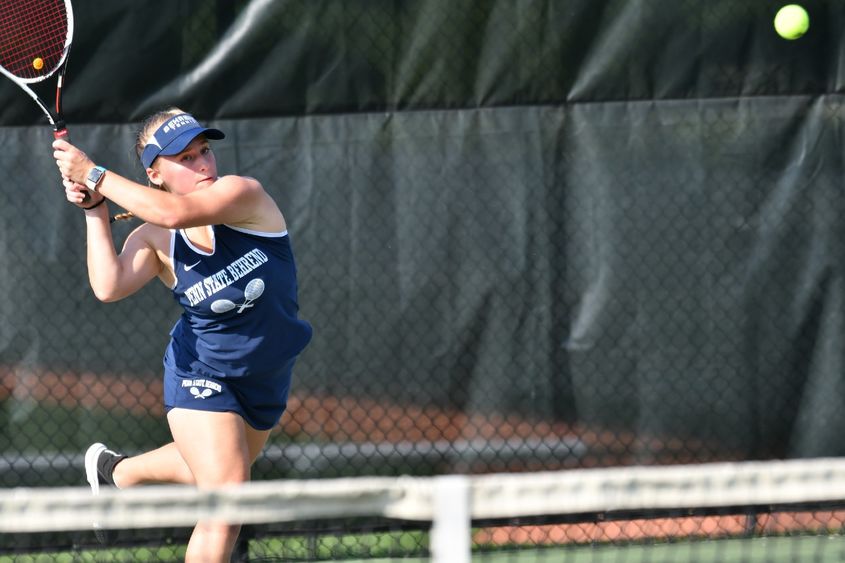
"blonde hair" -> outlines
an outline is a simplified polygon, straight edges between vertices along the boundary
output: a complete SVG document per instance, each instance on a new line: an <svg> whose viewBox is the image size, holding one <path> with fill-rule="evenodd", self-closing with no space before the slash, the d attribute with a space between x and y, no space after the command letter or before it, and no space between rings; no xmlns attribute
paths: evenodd
<svg viewBox="0 0 845 563"><path fill-rule="evenodd" d="M161 125L170 118L176 115L187 113L178 107L172 107L157 112L147 117L143 122L137 134L134 148L137 158L140 159L147 144L150 138ZM134 213L126 212L114 215L111 219L111 222L123 220L128 220L134 217ZM148 186L157 189L164 189L163 186L154 185L148 181Z"/></svg>
<svg viewBox="0 0 845 563"><path fill-rule="evenodd" d="M177 115L182 114L186 112L177 107L173 107L157 112L149 116L144 120L136 138L135 148L136 156L140 159L147 144L150 138L161 125L170 118Z"/></svg>

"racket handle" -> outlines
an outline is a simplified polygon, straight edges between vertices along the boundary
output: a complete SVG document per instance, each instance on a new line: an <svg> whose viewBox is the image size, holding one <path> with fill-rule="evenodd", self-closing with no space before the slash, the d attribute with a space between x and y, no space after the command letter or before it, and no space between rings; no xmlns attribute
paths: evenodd
<svg viewBox="0 0 845 563"><path fill-rule="evenodd" d="M56 128L54 131L54 139L61 139L71 143L70 135L66 127ZM90 192L86 190L85 195L84 193L83 203L88 203L91 199Z"/></svg>

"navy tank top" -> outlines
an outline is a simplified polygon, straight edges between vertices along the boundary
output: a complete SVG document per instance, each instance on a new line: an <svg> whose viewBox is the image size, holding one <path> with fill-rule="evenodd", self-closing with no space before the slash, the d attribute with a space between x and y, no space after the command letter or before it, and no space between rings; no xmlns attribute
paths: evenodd
<svg viewBox="0 0 845 563"><path fill-rule="evenodd" d="M183 313L171 331L171 340L164 358L165 367L183 375L200 375L225 378L289 376L290 360L298 355L310 341L313 332L310 324L298 318L296 267L288 233L267 233L216 224L212 229L212 252L207 252L191 244L183 230L172 230L171 257L177 284L172 289L175 299L183 307Z"/></svg>

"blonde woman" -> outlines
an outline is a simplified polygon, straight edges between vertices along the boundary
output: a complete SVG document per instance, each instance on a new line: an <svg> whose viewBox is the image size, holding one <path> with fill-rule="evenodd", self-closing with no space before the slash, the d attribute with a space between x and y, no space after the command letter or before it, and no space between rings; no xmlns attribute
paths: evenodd
<svg viewBox="0 0 845 563"><path fill-rule="evenodd" d="M251 466L286 407L294 361L311 339L311 326L298 318L296 269L284 215L256 179L239 176L218 176L217 164L209 141L225 138L221 130L203 127L190 115L176 108L150 116L139 133L136 148L150 185L142 185L96 165L83 151L61 139L52 144L68 200L84 209L87 232L87 261L90 284L97 298L106 303L126 298L157 277L169 289L184 311L172 330L164 358L164 400L173 443L134 457L121 456L98 442L86 452L86 475L95 494L101 486L129 487L145 483L176 482L205 488L249 481ZM202 521L195 527L187 549L186 561L228 561L240 527ZM119 254L113 243L106 200L113 202L145 222L129 234Z"/></svg>

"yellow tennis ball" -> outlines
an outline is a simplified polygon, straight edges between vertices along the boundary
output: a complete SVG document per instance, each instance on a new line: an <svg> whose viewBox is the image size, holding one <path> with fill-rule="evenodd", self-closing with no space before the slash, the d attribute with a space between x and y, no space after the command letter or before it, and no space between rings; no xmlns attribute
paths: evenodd
<svg viewBox="0 0 845 563"><path fill-rule="evenodd" d="M810 23L808 14L802 6L795 4L790 4L782 7L777 13L774 20L774 26L778 34L782 37L789 40L797 39L804 35L807 31Z"/></svg>
<svg viewBox="0 0 845 563"><path fill-rule="evenodd" d="M44 62L42 58L38 57L36 57L33 61L32 65L36 70L40 70L44 67Z"/></svg>

